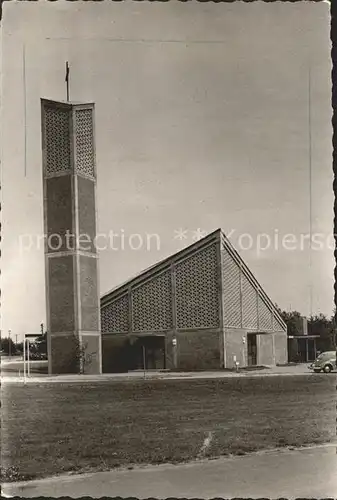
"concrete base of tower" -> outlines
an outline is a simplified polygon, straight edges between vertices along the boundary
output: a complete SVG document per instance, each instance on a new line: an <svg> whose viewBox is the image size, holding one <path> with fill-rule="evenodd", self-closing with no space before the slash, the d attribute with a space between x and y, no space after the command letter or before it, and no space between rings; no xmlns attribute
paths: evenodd
<svg viewBox="0 0 337 500"><path fill-rule="evenodd" d="M52 375L63 374L102 374L101 363L101 336L99 332L81 333L81 334L69 332L70 333L54 334L50 336L48 348L48 373Z"/></svg>

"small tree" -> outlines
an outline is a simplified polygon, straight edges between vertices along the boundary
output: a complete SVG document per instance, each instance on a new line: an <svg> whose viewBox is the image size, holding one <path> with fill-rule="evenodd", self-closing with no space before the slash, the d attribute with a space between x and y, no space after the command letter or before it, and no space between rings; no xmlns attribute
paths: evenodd
<svg viewBox="0 0 337 500"><path fill-rule="evenodd" d="M334 317L329 318L321 313L320 314L311 316L308 322L308 333L312 335L318 335L320 339L317 339L317 346L320 351L325 351L334 350L336 347L335 324Z"/></svg>
<svg viewBox="0 0 337 500"><path fill-rule="evenodd" d="M23 342L19 342L15 344L15 348L16 354L20 354L20 356L23 352Z"/></svg>
<svg viewBox="0 0 337 500"><path fill-rule="evenodd" d="M90 353L87 352L88 342L80 342L79 338L76 335L75 340L75 354L76 372L82 374L86 373L86 369L89 368L93 361L93 358L96 354L96 352Z"/></svg>
<svg viewBox="0 0 337 500"><path fill-rule="evenodd" d="M35 339L34 345L37 353L44 355L47 355L47 332L44 332L44 333Z"/></svg>

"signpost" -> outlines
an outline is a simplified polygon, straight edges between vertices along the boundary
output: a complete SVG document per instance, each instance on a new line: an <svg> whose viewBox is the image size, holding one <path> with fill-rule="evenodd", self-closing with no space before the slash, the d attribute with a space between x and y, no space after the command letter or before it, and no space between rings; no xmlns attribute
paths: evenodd
<svg viewBox="0 0 337 500"><path fill-rule="evenodd" d="M146 368L145 353L145 347L146 346L142 345L143 358L143 362L144 376L144 380L146 377Z"/></svg>
<svg viewBox="0 0 337 500"><path fill-rule="evenodd" d="M8 330L8 338L9 340L8 345L9 359L11 359L12 352L11 345L11 330Z"/></svg>
<svg viewBox="0 0 337 500"><path fill-rule="evenodd" d="M233 360L235 368L238 373L239 370L239 361L237 361L237 359L236 355L233 355Z"/></svg>
<svg viewBox="0 0 337 500"><path fill-rule="evenodd" d="M245 365L245 349L246 337L244 336L242 336L243 352L243 368Z"/></svg>

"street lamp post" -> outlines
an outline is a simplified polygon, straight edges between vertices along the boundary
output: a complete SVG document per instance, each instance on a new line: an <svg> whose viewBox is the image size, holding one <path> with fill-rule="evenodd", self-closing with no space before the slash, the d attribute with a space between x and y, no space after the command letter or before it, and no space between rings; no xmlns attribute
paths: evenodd
<svg viewBox="0 0 337 500"><path fill-rule="evenodd" d="M9 359L11 359L11 353L12 355L11 348L11 330L8 330L8 339L9 337L8 347Z"/></svg>
<svg viewBox="0 0 337 500"><path fill-rule="evenodd" d="M27 374L29 378L30 376L30 342L28 337L27 342Z"/></svg>

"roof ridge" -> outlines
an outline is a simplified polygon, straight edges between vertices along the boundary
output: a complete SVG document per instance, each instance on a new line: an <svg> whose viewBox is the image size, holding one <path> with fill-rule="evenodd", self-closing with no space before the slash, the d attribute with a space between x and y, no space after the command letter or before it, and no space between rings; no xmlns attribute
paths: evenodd
<svg viewBox="0 0 337 500"><path fill-rule="evenodd" d="M220 242L223 241L232 254L231 257L235 259L256 290L266 302L267 307L272 308L272 311L285 328L286 324L274 304L257 279L237 250L232 244L221 227L217 229L211 232L204 237L189 245L175 253L171 254L152 265L142 270L138 273L130 277L125 281L114 287L100 296L100 301L109 300L109 296L115 294L119 290L123 293L126 286L130 284L147 273L154 271L170 261L173 258L182 257L187 254L196 247L202 247L207 241L212 239L218 233L220 237Z"/></svg>

